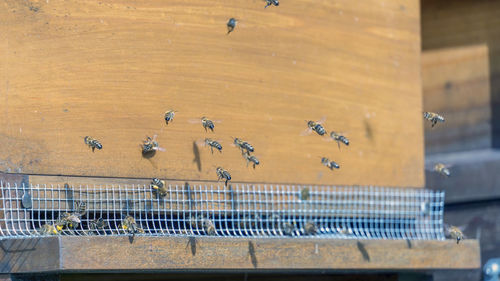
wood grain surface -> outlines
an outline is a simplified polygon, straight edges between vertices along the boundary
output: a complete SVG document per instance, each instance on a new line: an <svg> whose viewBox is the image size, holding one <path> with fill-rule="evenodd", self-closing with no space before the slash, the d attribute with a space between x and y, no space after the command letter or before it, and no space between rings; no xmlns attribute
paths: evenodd
<svg viewBox="0 0 500 281"><path fill-rule="evenodd" d="M492 1L456 0L451 6L447 0L422 0L422 65L424 97L424 109L431 108L449 116L449 127L435 130L426 130L426 152L445 152L494 147L500 147L500 11L500 2Z"/></svg>
<svg viewBox="0 0 500 281"><path fill-rule="evenodd" d="M18 252L3 252L2 257L4 268L1 272L9 272L56 271L101 271L126 270L130 272L139 271L156 271L204 270L204 272L226 270L249 271L256 272L260 270L281 270L310 271L319 270L335 272L342 271L368 272L372 270L391 272L403 270L416 270L467 269L478 268L480 264L479 248L476 240L466 240L457 245L454 241L412 241L378 240L290 239L200 238L192 239L185 237L136 237L131 243L129 237L53 237L51 238L2 241L10 249L16 248ZM37 253L51 257L40 262L36 257ZM31 250L31 254L22 251L21 241ZM22 264L15 263L22 260Z"/></svg>
<svg viewBox="0 0 500 281"><path fill-rule="evenodd" d="M419 0L403 0L383 2L377 0L351 1L300 0L283 2L279 7L264 8L265 1L180 0L158 1L75 1L17 1L1 0L0 8L0 170L19 173L147 178L154 177L187 180L216 180L215 167L220 165L229 170L235 180L245 182L261 182L403 186L422 187L424 183L422 117L420 71L420 21ZM315 134L300 136L306 127L306 120L318 120L326 116L325 129L344 133L351 140L351 146L338 149L337 144ZM254 170L247 166L239 151L231 146L232 136L249 140L262 164ZM145 137L155 135L166 150L148 159L142 157L139 145ZM209 149L195 144L207 137L222 141L223 153L211 154ZM97 137L105 148L94 153L84 144L83 136ZM203 116L217 120L214 133L204 131L200 123L191 123ZM331 171L319 163L322 156L328 157L340 164L340 171ZM231 16L239 20L234 32L226 36L226 22ZM162 115L169 109L178 110L174 121L166 125Z"/></svg>

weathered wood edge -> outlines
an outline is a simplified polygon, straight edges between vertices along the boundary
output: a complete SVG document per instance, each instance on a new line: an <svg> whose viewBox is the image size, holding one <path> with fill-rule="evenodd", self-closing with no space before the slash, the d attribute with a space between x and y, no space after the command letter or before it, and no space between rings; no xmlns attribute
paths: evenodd
<svg viewBox="0 0 500 281"><path fill-rule="evenodd" d="M466 240L457 245L454 241L351 240L340 240L313 238L302 239L284 238L279 239L273 238L161 237L145 237L137 236L133 240L129 237L68 237L4 240L0 242L2 252L1 273L60 272L115 272L119 271L138 272L173 272L192 271L214 272L223 271L248 272L292 270L310 272L318 271L327 272L362 272L431 271L447 269L472 269L480 267L479 243L475 240Z"/></svg>

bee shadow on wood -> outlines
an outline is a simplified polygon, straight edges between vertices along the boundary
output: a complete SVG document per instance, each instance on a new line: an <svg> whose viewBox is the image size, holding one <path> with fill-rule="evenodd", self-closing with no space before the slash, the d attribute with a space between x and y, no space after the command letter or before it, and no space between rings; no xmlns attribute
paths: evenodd
<svg viewBox="0 0 500 281"><path fill-rule="evenodd" d="M196 254L197 248L197 242L196 237L192 236L188 238L188 242L187 243L186 248L190 247L192 255L193 256L197 255Z"/></svg>
<svg viewBox="0 0 500 281"><path fill-rule="evenodd" d="M408 248L411 249L412 249L412 244L410 239L406 239L407 245Z"/></svg>
<svg viewBox="0 0 500 281"><path fill-rule="evenodd" d="M129 235L129 243L132 244L134 240L135 236L136 235Z"/></svg>
<svg viewBox="0 0 500 281"><path fill-rule="evenodd" d="M256 268L257 268L258 263L255 252L255 247L253 242L251 241L249 241L248 244L248 249L251 260L251 262L255 269Z"/></svg>
<svg viewBox="0 0 500 281"><path fill-rule="evenodd" d="M364 260L369 262L370 260L370 258L368 253L365 247L362 243L358 241L357 244L358 249L362 255Z"/></svg>
<svg viewBox="0 0 500 281"><path fill-rule="evenodd" d="M365 118L364 122L365 134L366 138L373 142L374 140L373 128L372 127L370 123Z"/></svg>
<svg viewBox="0 0 500 281"><path fill-rule="evenodd" d="M152 150L154 151L145 152L141 151L142 157L150 162L153 167L153 168L157 169L158 168L156 163L152 160L153 156L156 154L156 150Z"/></svg>
<svg viewBox="0 0 500 281"><path fill-rule="evenodd" d="M194 156L193 163L194 161L197 165L197 168L200 173L202 168L201 164L201 160L200 153L197 143L196 145L196 141L193 141L193 152Z"/></svg>

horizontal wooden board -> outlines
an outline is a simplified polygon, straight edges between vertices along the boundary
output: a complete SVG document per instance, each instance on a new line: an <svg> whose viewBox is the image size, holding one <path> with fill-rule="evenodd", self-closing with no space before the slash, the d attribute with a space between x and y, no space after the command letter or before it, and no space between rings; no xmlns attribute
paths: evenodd
<svg viewBox="0 0 500 281"><path fill-rule="evenodd" d="M241 182L260 182L406 186L424 187L420 71L420 21L419 0L407 0L383 3L377 0L360 2L303 0L283 3L278 7L264 9L265 1L182 1L178 0L158 1L15 1L1 0L0 5L0 122L0 170L17 173L151 178L152 177L195 180L216 180L215 167L219 165L229 170L234 179ZM317 135L300 136L306 127L306 120L318 120L327 116L324 128L344 133L351 141L350 146L339 149L335 142L327 142ZM255 169L247 166L238 149L231 146L232 136L249 140L262 164ZM142 158L139 145L146 136L155 135L166 152L159 152L152 158ZM211 154L209 148L197 146L196 142L208 137L222 141L223 153ZM200 123L189 123L203 116L222 121L215 124L215 133L205 132ZM82 141L87 134L99 139L105 148L93 153ZM319 162L323 155L341 164L340 171L330 171ZM231 16L240 20L232 34L226 35L226 22ZM167 126L162 115L169 109L178 110L174 121Z"/></svg>
<svg viewBox="0 0 500 281"><path fill-rule="evenodd" d="M109 271L126 270L130 272L137 271L158 271L193 270L215 271L221 270L253 271L266 270L349 271L363 272L374 270L389 272L409 270L471 269L480 267L479 247L476 240L466 240L457 245L454 241L420 241L368 240L296 239L242 239L159 237L136 237L131 244L128 237L56 237L50 238L5 241L5 246L2 250L1 260L5 262L3 272L60 271ZM35 257L41 250L46 255L56 253L54 258L38 261ZM32 251L28 253L21 251L5 252L4 248L23 250L23 243Z"/></svg>
<svg viewBox="0 0 500 281"><path fill-rule="evenodd" d="M425 122L426 154L491 147L491 105L488 48L486 44L467 46L424 51L422 55L422 77L424 100L424 110L439 113L446 118L445 124L438 124L432 129L430 122Z"/></svg>
<svg viewBox="0 0 500 281"><path fill-rule="evenodd" d="M428 152L441 152L467 149L486 148L492 146L499 147L500 141L500 2L492 1L457 0L451 5L447 0L422 0L422 45L423 53L422 58L424 62L422 67L424 91L424 108L430 107L442 111L449 116L450 127L446 129L449 133L442 131L434 132L426 131L426 148Z"/></svg>

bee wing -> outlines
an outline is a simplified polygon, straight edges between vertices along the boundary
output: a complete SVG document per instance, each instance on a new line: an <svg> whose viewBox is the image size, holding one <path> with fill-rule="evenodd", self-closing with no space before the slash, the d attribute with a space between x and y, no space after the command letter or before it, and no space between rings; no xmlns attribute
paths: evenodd
<svg viewBox="0 0 500 281"><path fill-rule="evenodd" d="M321 119L316 122L316 123L323 124L326 120L326 116L323 116Z"/></svg>
<svg viewBox="0 0 500 281"><path fill-rule="evenodd" d="M302 131L300 135L302 136L306 136L311 134L312 133L312 129L308 127L308 128L303 131Z"/></svg>
<svg viewBox="0 0 500 281"><path fill-rule="evenodd" d="M205 140L201 139L195 141L196 145L201 146L206 146Z"/></svg>
<svg viewBox="0 0 500 281"><path fill-rule="evenodd" d="M164 152L167 150L165 148L161 147L155 147L157 148L153 148L158 151Z"/></svg>
<svg viewBox="0 0 500 281"><path fill-rule="evenodd" d="M215 123L222 123L222 120L211 120Z"/></svg>
<svg viewBox="0 0 500 281"><path fill-rule="evenodd" d="M192 124L197 124L201 123L201 119L188 119L188 122Z"/></svg>

